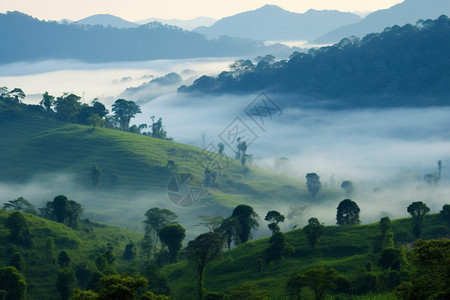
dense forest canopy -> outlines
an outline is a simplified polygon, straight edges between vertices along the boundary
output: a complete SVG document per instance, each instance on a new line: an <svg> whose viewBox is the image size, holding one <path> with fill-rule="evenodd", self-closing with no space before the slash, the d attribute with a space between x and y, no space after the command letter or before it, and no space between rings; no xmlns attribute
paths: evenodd
<svg viewBox="0 0 450 300"><path fill-rule="evenodd" d="M195 92L219 94L228 93L250 93L262 90L281 93L290 93L330 99L345 98L348 105L355 106L449 105L448 95L450 83L450 19L443 15L435 20L420 20L414 25L397 26L386 28L383 32L370 34L361 39L353 37L346 38L334 45L317 49L311 49L306 53L295 52L286 60L276 61L273 56L257 57L256 64L249 60L239 60L230 66L230 71L223 72L217 77L204 76L196 80L192 86L179 88L179 92ZM402 101L392 100L378 100L374 103L369 96L401 96Z"/></svg>

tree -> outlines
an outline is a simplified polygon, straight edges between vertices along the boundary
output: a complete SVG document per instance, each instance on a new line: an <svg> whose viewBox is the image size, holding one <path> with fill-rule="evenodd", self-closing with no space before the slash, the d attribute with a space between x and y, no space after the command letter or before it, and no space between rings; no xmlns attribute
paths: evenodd
<svg viewBox="0 0 450 300"><path fill-rule="evenodd" d="M198 282L197 286L198 294L200 300L202 299L205 291L204 286L204 272L207 264L215 258L221 252L223 243L223 238L220 234L212 232L202 234L197 237L192 241L190 241L184 251L188 259L195 264L198 278Z"/></svg>
<svg viewBox="0 0 450 300"><path fill-rule="evenodd" d="M244 243L248 241L248 240L252 238L251 230L258 228L259 224L257 220L258 215L253 209L252 207L244 204L239 205L234 209L231 217L237 219L240 225L241 229L239 236L239 243Z"/></svg>
<svg viewBox="0 0 450 300"><path fill-rule="evenodd" d="M20 99L24 100L26 96L25 94L21 88L15 88L9 92L8 95L8 96L12 98L18 103L20 102Z"/></svg>
<svg viewBox="0 0 450 300"><path fill-rule="evenodd" d="M450 204L445 204L444 206L443 204L442 211L441 209L440 214L441 218L450 223Z"/></svg>
<svg viewBox="0 0 450 300"><path fill-rule="evenodd" d="M409 205L407 209L407 212L411 214L413 222L413 232L417 238L419 237L422 231L424 217L430 210L427 206L427 205L420 201L416 202L414 202Z"/></svg>
<svg viewBox="0 0 450 300"><path fill-rule="evenodd" d="M146 225L145 232L153 236L154 251L156 251L158 240L158 234L161 229L168 224L173 223L177 217L176 213L173 212L168 209L162 209L155 207L148 210L145 214L146 219L144 222Z"/></svg>
<svg viewBox="0 0 450 300"><path fill-rule="evenodd" d="M197 226L204 226L209 229L210 232L215 232L219 230L219 228L223 222L224 220L225 219L221 216L215 216L199 215L198 218L202 220Z"/></svg>
<svg viewBox="0 0 450 300"><path fill-rule="evenodd" d="M52 107L54 104L55 100L54 96L50 95L47 91L41 96L43 97L41 101L40 100L40 105L44 107L47 113L46 118L48 119L50 114L52 111Z"/></svg>
<svg viewBox="0 0 450 300"><path fill-rule="evenodd" d="M239 222L236 218L230 217L225 219L224 219L219 228L218 231L221 235L225 238L228 250L232 249L231 248L231 244L233 241L236 245L239 244L241 231L241 226Z"/></svg>
<svg viewBox="0 0 450 300"><path fill-rule="evenodd" d="M115 101L115 102L112 106L112 112L119 118L121 130L126 131L128 131L131 118L134 118L137 113L141 113L141 109L140 108L136 103L132 101L128 101L124 99L119 99Z"/></svg>
<svg viewBox="0 0 450 300"><path fill-rule="evenodd" d="M98 293L94 292L95 291L89 290L85 291L80 289L77 287L76 289L75 287L74 293L71 300L98 300L99 298L99 297Z"/></svg>
<svg viewBox="0 0 450 300"><path fill-rule="evenodd" d="M64 223L67 219L70 213L71 208L69 204L68 198L64 195L59 195L54 198L53 203L53 207L55 216L58 223Z"/></svg>
<svg viewBox="0 0 450 300"><path fill-rule="evenodd" d="M134 278L123 274L121 275L112 275L103 277L100 279L101 287L99 293L99 299L118 300L133 300L137 299L137 294L138 288L144 288L147 284L147 279L141 276Z"/></svg>
<svg viewBox="0 0 450 300"><path fill-rule="evenodd" d="M312 199L314 199L321 188L320 177L315 173L307 173L306 178L306 184L309 192L311 193Z"/></svg>
<svg viewBox="0 0 450 300"><path fill-rule="evenodd" d="M70 265L70 257L66 251L65 250L61 250L59 254L57 259L58 265L62 268L68 268Z"/></svg>
<svg viewBox="0 0 450 300"><path fill-rule="evenodd" d="M131 240L125 247L125 249L123 254L123 258L126 260L131 260L135 257L136 253L135 248L134 250L135 246L134 244Z"/></svg>
<svg viewBox="0 0 450 300"><path fill-rule="evenodd" d="M151 253L153 249L153 240L151 236L147 233L145 233L143 238L140 242L139 244L142 250L142 253L145 257L148 262L150 259Z"/></svg>
<svg viewBox="0 0 450 300"><path fill-rule="evenodd" d="M24 198L22 197L16 198L18 199L8 201L7 203L4 203L3 208L8 210L23 211L21 212L36 214L36 210L33 205Z"/></svg>
<svg viewBox="0 0 450 300"><path fill-rule="evenodd" d="M285 218L283 215L282 215L277 211L269 211L266 215L264 219L265 221L269 222L268 226L269 228L272 232L272 235L281 230L280 229L277 223L284 222Z"/></svg>
<svg viewBox="0 0 450 300"><path fill-rule="evenodd" d="M46 207L40 209L42 215L47 218L55 220L59 223L63 223L72 228L76 229L78 226L78 222L83 212L82 206L77 202L73 200L69 200L65 195L59 195L54 198L53 202L47 202Z"/></svg>
<svg viewBox="0 0 450 300"><path fill-rule="evenodd" d="M381 230L381 234L383 238L386 237L387 233L391 227L391 223L390 218L386 216L386 217L381 218L379 222L380 230Z"/></svg>
<svg viewBox="0 0 450 300"><path fill-rule="evenodd" d="M102 174L101 170L99 169L97 165L93 165L90 174L91 176L92 186L95 190L101 182Z"/></svg>
<svg viewBox="0 0 450 300"><path fill-rule="evenodd" d="M26 220L21 212L16 211L10 214L6 221L6 226L10 231L10 240L15 243L19 245L27 247L31 245L31 241L30 232Z"/></svg>
<svg viewBox="0 0 450 300"><path fill-rule="evenodd" d="M23 300L27 299L27 284L24 275L18 271L15 267L11 266L8 267L0 268L0 291L2 290L6 292L5 300Z"/></svg>
<svg viewBox="0 0 450 300"><path fill-rule="evenodd" d="M57 117L63 121L76 123L77 121L79 111L81 108L81 103L78 101L82 98L74 94L69 94L65 93L55 101L55 108Z"/></svg>
<svg viewBox="0 0 450 300"><path fill-rule="evenodd" d="M247 149L247 145L246 141L242 141L240 136L236 139L237 143L237 148L236 153L235 155L236 159L240 160L242 166L245 165L246 159L247 158L246 153Z"/></svg>
<svg viewBox="0 0 450 300"><path fill-rule="evenodd" d="M91 114L86 120L87 124L91 125L94 129L97 127L103 127L105 124L105 120L96 114Z"/></svg>
<svg viewBox="0 0 450 300"><path fill-rule="evenodd" d="M401 283L394 292L397 298L408 300L433 299L450 299L450 240L446 239L429 240L428 241L420 240L416 241L411 258L411 262L414 267L414 270L411 275L411 281Z"/></svg>
<svg viewBox="0 0 450 300"><path fill-rule="evenodd" d="M346 226L351 225L355 225L360 223L359 216L360 210L357 204L353 201L349 199L344 199L344 200L340 202L337 208L337 213L336 217L337 221L337 225Z"/></svg>
<svg viewBox="0 0 450 300"><path fill-rule="evenodd" d="M25 267L25 261L21 253L20 252L16 252L11 256L9 265L15 267L19 272L24 273Z"/></svg>
<svg viewBox="0 0 450 300"><path fill-rule="evenodd" d="M267 261L273 261L279 259L283 256L286 255L290 255L291 246L286 243L285 238L285 237L281 232L277 231L270 237L269 242L269 246L266 250L265 252Z"/></svg>
<svg viewBox="0 0 450 300"><path fill-rule="evenodd" d="M165 131L163 126L162 123L162 118L159 118L158 121L155 122L154 120L154 116L152 116L152 127L151 125L152 131L151 136L155 138L163 139L164 140L168 140L167 136L167 132Z"/></svg>
<svg viewBox="0 0 450 300"><path fill-rule="evenodd" d="M326 290L333 289L337 288L334 282L338 276L337 271L331 268L329 269L321 268L312 268L307 271L303 274L305 283L306 286L310 287L313 291L315 296L315 300L320 300L324 299Z"/></svg>
<svg viewBox="0 0 450 300"><path fill-rule="evenodd" d="M352 182L350 181L343 181L341 184L341 188L344 189L346 198L347 197L352 197L352 196L354 192L354 186Z"/></svg>
<svg viewBox="0 0 450 300"><path fill-rule="evenodd" d="M302 229L305 233L309 243L311 247L315 247L321 234L323 230L324 225L320 223L318 219L316 218L310 218L308 221L308 225L307 225Z"/></svg>
<svg viewBox="0 0 450 300"><path fill-rule="evenodd" d="M159 232L159 237L162 243L164 243L169 248L170 260L173 263L177 261L179 251L182 247L182 242L185 237L185 229L179 224L168 224L162 228Z"/></svg>
<svg viewBox="0 0 450 300"><path fill-rule="evenodd" d="M73 270L69 268L63 268L58 271L58 273L56 283L56 287L60 296L62 300L66 300L70 299L75 287L76 287L76 278L75 274Z"/></svg>

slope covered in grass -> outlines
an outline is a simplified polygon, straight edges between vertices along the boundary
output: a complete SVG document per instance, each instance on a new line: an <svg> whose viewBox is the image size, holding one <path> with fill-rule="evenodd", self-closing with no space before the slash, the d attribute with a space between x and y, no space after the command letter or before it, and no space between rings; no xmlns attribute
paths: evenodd
<svg viewBox="0 0 450 300"><path fill-rule="evenodd" d="M367 267L368 263L372 263L372 272L378 276L378 280L382 280L383 271L378 262L381 253L373 253L373 247L377 237L380 233L379 223L354 226L329 226L325 227L317 245L314 249L308 244L305 233L300 229L285 233L286 240L295 250L292 256L273 261L267 261L265 251L269 245L269 237L240 245L229 251L225 251L223 255L211 263L207 268L205 276L205 285L208 291L217 291L227 292L246 282L256 283L263 289L269 291L269 299L285 299L286 294L285 287L291 274L304 272L310 268L329 267L336 269L338 273L349 281L353 290L363 291L362 285L366 284ZM177 264L166 266L164 270L172 287L181 299L194 299L196 294L196 274L194 266L186 261L182 261ZM412 231L412 222L410 218L393 220L391 230L394 234L394 242L396 247L402 247L407 253L407 245L415 240ZM450 225L440 219L439 215L429 215L424 222L424 230L422 238L426 239L448 237L450 233ZM376 288L368 294L382 294L382 296L354 295L355 296L341 295L341 299L384 299L396 299L388 291L377 283ZM262 260L262 268L260 271L258 260Z"/></svg>

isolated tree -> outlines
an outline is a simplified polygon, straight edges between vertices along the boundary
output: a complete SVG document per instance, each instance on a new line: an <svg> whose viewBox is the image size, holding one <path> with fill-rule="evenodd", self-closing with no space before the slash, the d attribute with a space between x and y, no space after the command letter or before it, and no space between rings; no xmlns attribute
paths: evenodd
<svg viewBox="0 0 450 300"><path fill-rule="evenodd" d="M20 272L13 266L7 266L9 267L0 268L0 291L6 291L5 300L23 300L27 299L27 284L24 275Z"/></svg>
<svg viewBox="0 0 450 300"><path fill-rule="evenodd" d="M427 206L427 205L420 201L416 202L414 202L409 205L407 209L407 212L411 214L413 222L413 232L417 238L419 237L422 231L424 217L430 210Z"/></svg>
<svg viewBox="0 0 450 300"><path fill-rule="evenodd" d="M345 193L345 196L350 198L351 197L353 196L354 190L354 186L352 182L350 181L343 181L341 184L341 188L344 189Z"/></svg>
<svg viewBox="0 0 450 300"><path fill-rule="evenodd" d="M178 254L182 247L182 242L185 237L185 229L179 224L168 224L162 228L159 232L159 237L162 243L168 246L170 256L170 260L172 263L177 262Z"/></svg>
<svg viewBox="0 0 450 300"><path fill-rule="evenodd" d="M360 210L357 204L353 201L349 199L344 199L344 200L340 202L337 208L337 213L336 217L337 221L337 225L346 226L351 225L355 225L360 224L360 221L359 216Z"/></svg>
<svg viewBox="0 0 450 300"><path fill-rule="evenodd" d="M158 241L158 234L161 229L166 225L174 222L177 217L176 213L173 212L168 209L162 209L155 207L148 210L145 214L146 219L144 222L146 225L145 230L149 235L153 236L153 241L154 249L155 253Z"/></svg>
<svg viewBox="0 0 450 300"><path fill-rule="evenodd" d="M55 100L54 96L50 95L47 91L41 96L43 97L41 101L40 100L40 105L44 107L47 113L46 118L48 119L51 112L52 112L52 108L54 104Z"/></svg>
<svg viewBox="0 0 450 300"><path fill-rule="evenodd" d="M224 242L223 238L219 233L209 232L200 235L193 240L189 242L187 246L184 250L187 258L195 264L198 278L198 282L197 287L198 295L200 300L202 299L205 291L204 284L204 272L207 264L215 258L221 252L223 243Z"/></svg>
<svg viewBox="0 0 450 300"><path fill-rule="evenodd" d="M450 222L450 204L446 204L444 205L443 206L441 212L440 210L440 215L442 219L448 222Z"/></svg>
<svg viewBox="0 0 450 300"><path fill-rule="evenodd" d="M315 173L307 173L306 178L306 184L309 192L311 193L312 199L314 199L319 191L320 191L321 187L320 177Z"/></svg>
<svg viewBox="0 0 450 300"><path fill-rule="evenodd" d="M93 165L90 172L91 178L92 186L95 190L99 185L101 181L102 175L102 173L100 169L99 169L97 165Z"/></svg>
<svg viewBox="0 0 450 300"><path fill-rule="evenodd" d="M25 267L25 261L21 253L20 252L16 252L11 256L10 260L9 265L15 267L19 272L24 273Z"/></svg>
<svg viewBox="0 0 450 300"><path fill-rule="evenodd" d="M304 278L305 285L311 288L315 295L314 300L320 300L324 299L326 291L332 289L336 288L334 281L338 278L338 274L335 269L316 268L312 268L307 271L303 274Z"/></svg>
<svg viewBox="0 0 450 300"><path fill-rule="evenodd" d="M231 248L231 244L233 241L236 245L239 244L241 231L241 226L239 222L236 218L230 217L225 219L224 219L219 228L218 227L218 232L225 238L228 250L232 249Z"/></svg>
<svg viewBox="0 0 450 300"><path fill-rule="evenodd" d="M251 206L243 204L239 205L234 209L231 217L237 219L240 225L241 229L239 236L239 243L244 243L252 238L251 230L258 228L259 224L257 220L258 216Z"/></svg>
<svg viewBox="0 0 450 300"><path fill-rule="evenodd" d="M76 278L75 274L73 270L69 268L63 268L58 271L58 273L56 283L56 287L60 296L61 300L66 300L70 299L74 289L76 286Z"/></svg>
<svg viewBox="0 0 450 300"><path fill-rule="evenodd" d="M277 211L269 211L266 215L264 219L265 221L269 222L268 227L272 232L272 234L276 234L274 233L281 230L280 229L277 223L284 222L285 218L284 216Z"/></svg>
<svg viewBox="0 0 450 300"><path fill-rule="evenodd" d="M36 214L36 210L33 205L24 198L22 197L16 198L18 199L8 201L7 203L4 203L3 208L7 210L8 210L23 211L21 212Z"/></svg>
<svg viewBox="0 0 450 300"><path fill-rule="evenodd" d="M10 234L9 239L10 237L11 242L15 243L19 245L27 247L31 245L31 238L29 228L25 218L21 212L16 211L10 214L6 220L6 228L10 229Z"/></svg>
<svg viewBox="0 0 450 300"><path fill-rule="evenodd" d="M137 113L141 113L141 109L140 108L136 103L132 101L128 101L124 99L119 99L115 101L115 102L112 106L112 112L119 118L121 130L126 131L128 131L131 118L134 118Z"/></svg>
<svg viewBox="0 0 450 300"><path fill-rule="evenodd" d="M302 229L305 233L309 243L311 247L315 247L317 243L319 238L322 233L324 225L320 223L318 219L316 218L310 218L308 221L308 225L307 225Z"/></svg>

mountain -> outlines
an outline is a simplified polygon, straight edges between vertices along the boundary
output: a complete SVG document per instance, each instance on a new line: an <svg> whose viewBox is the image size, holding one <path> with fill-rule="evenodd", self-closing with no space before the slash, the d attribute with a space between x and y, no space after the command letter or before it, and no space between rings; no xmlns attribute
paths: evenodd
<svg viewBox="0 0 450 300"><path fill-rule="evenodd" d="M90 26L41 21L30 16L17 12L0 13L0 35L3 39L8 41L8 46L0 47L0 64L22 61L54 59L76 59L91 62L126 61L204 57L228 57L266 54L290 49L281 45L268 45L253 40L225 37L214 40L209 40L204 36L195 32L184 31L180 28L155 22L142 25L136 28L120 28L97 26Z"/></svg>
<svg viewBox="0 0 450 300"><path fill-rule="evenodd" d="M296 13L287 11L275 5L266 5L258 9L241 13L221 19L209 27L200 27L195 29L195 31L204 34L209 38L216 38L223 35L269 41L274 40L278 41L283 40L310 40L322 35L335 28L348 24L357 22L362 19L354 14L341 12L333 10L323 10L319 11L311 9L304 13Z"/></svg>
<svg viewBox="0 0 450 300"><path fill-rule="evenodd" d="M135 28L139 26L140 24L130 22L118 17L108 14L96 14L83 19L79 20L75 22L76 24L85 25L95 26L96 25L101 25L105 27L112 26L110 27L123 28Z"/></svg>
<svg viewBox="0 0 450 300"><path fill-rule="evenodd" d="M352 107L379 107L412 106L418 107L438 105L446 106L450 104L450 39L450 19L444 15L435 20L420 21L415 25L396 26L379 33L369 34L362 39L354 38L347 38L332 46L313 49L307 53L295 52L288 61L276 61L270 56L263 58L256 64L250 61L237 61L231 71L225 71L215 78L203 76L194 81L193 85L179 88L180 92L199 92L216 94L237 93L252 93L263 90L275 93L294 94L295 96L288 104L293 105L306 104L303 102L328 99L330 105Z"/></svg>
<svg viewBox="0 0 450 300"><path fill-rule="evenodd" d="M201 26L209 26L216 22L217 20L213 18L205 17L199 17L189 20L171 19L150 18L134 22L140 24L146 24L150 22L160 22L160 23L179 27L189 31Z"/></svg>
<svg viewBox="0 0 450 300"><path fill-rule="evenodd" d="M362 38L366 34L383 31L386 27L390 27L395 25L402 26L409 23L414 25L418 19L434 19L442 15L450 15L450 1L446 0L405 0L405 1L390 8L373 12L357 23L346 25L331 31L313 40L314 43L321 44L326 44L339 42L343 38L353 36Z"/></svg>

